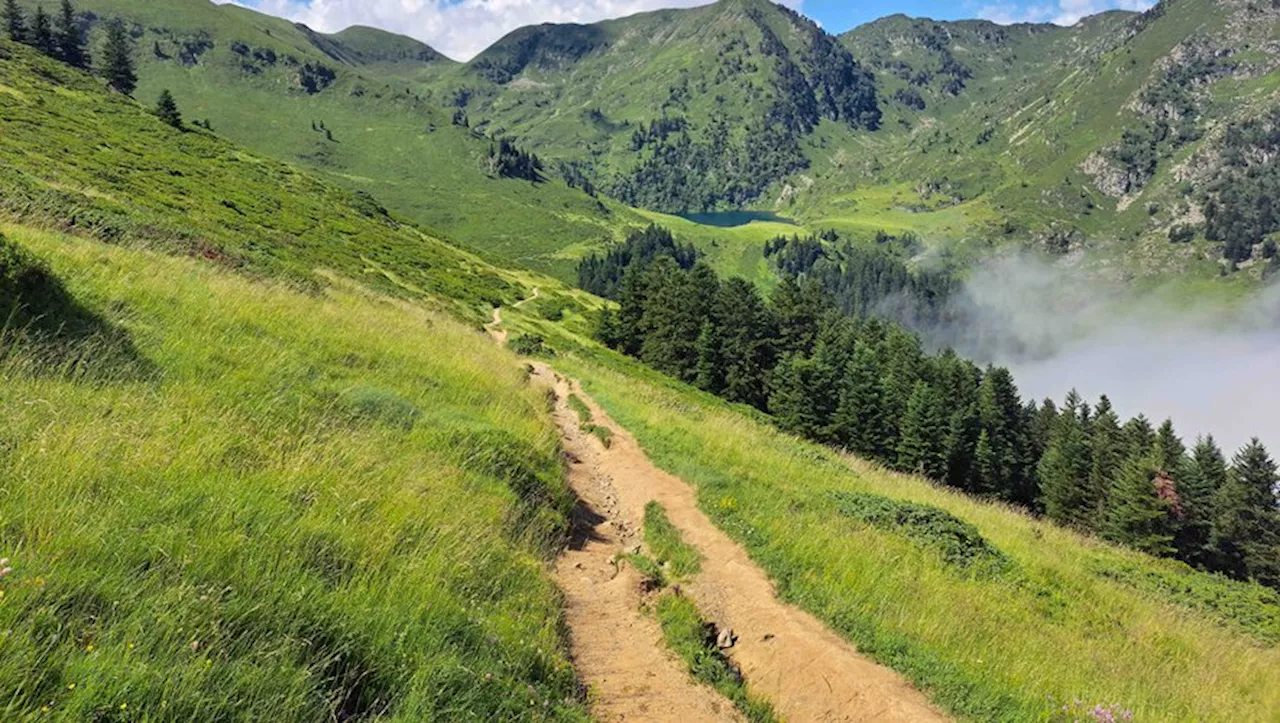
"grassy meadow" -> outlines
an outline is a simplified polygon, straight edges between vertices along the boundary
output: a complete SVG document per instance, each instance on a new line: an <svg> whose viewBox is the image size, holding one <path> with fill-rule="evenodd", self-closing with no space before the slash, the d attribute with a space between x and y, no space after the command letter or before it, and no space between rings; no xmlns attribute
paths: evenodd
<svg viewBox="0 0 1280 723"><path fill-rule="evenodd" d="M545 574L545 561L563 538L571 501L562 483L558 439L542 395L530 388L514 359L474 329L418 306L377 296L333 277L322 291L244 279L211 264L4 225L5 236L48 264L78 304L129 343L135 355L125 363L108 364L94 337L67 341L57 354L34 351L13 328L5 331L0 356L0 554L13 571L0 579L0 718L7 720L585 720L577 683L563 648L559 594Z"/></svg>
<svg viewBox="0 0 1280 723"><path fill-rule="evenodd" d="M941 705L966 721L1074 720L1077 707L1105 705L1117 714L1132 710L1136 720L1187 721L1275 720L1280 714L1280 600L1272 590L1192 571L1179 563L1156 560L1071 533L1007 507L973 499L915 478L890 472L773 430L761 417L693 391L610 354L582 349L558 356L558 370L576 376L617 421L633 433L658 465L696 486L702 508L770 573L782 596L817 615L875 659L904 673ZM965 537L957 555L934 530L895 526L892 508L926 509L953 535ZM918 513L895 516L918 521Z"/></svg>

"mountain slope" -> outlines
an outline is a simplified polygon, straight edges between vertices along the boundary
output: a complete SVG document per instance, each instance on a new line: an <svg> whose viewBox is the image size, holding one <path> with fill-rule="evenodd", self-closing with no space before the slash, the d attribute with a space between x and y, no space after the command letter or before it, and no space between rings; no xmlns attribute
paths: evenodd
<svg viewBox="0 0 1280 723"><path fill-rule="evenodd" d="M96 52L106 19L124 18L136 40L140 82L136 96L149 103L163 88L171 90L188 119L208 119L216 132L267 155L322 171L337 183L372 193L396 212L443 235L498 258L508 258L568 277L576 255L644 221L619 204L591 197L547 172L537 182L495 175L486 164L492 141L455 122L453 110L408 78L444 73L455 64L417 41L362 27L328 35L238 6L216 6L205 0L86 0L78 4Z"/></svg>
<svg viewBox="0 0 1280 723"><path fill-rule="evenodd" d="M503 38L471 62L440 81L481 127L515 135L534 149L570 163L602 189L630 204L670 212L699 211L750 204L771 186L806 164L798 141L825 120L853 128L876 128L881 119L872 80L839 43L809 20L765 0L726 0L700 9L659 11L592 25L546 25L520 29Z"/></svg>

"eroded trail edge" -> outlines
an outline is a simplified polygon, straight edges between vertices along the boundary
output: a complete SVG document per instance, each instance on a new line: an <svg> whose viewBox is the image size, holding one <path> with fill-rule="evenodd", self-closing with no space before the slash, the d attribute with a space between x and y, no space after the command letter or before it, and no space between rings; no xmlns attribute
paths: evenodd
<svg viewBox="0 0 1280 723"><path fill-rule="evenodd" d="M657 625L637 614L626 629L599 629L619 624L620 610L635 611L639 593L636 573L623 570L610 580L601 579L600 562L608 557L611 575L615 555L640 543L644 504L657 500L684 537L704 558L701 572L682 587L708 618L737 632L738 642L728 653L740 667L751 689L767 698L784 719L792 721L942 721L948 719L900 675L859 655L853 646L806 612L778 600L767 574L749 558L745 550L714 525L698 508L694 488L652 464L634 438L572 381L558 377L546 364L533 364L533 378L556 389L556 417L570 461L570 483L583 502L581 514L589 516L580 528L597 536L592 540L577 539L557 565L557 576L566 594L574 657L583 676L598 691L597 714L608 720L621 719L615 714L642 685L656 693L654 700L667 700L668 676L648 664L617 659L639 654L632 645L622 650L620 640L625 637L659 650L662 645ZM579 430L578 420L565 401L573 392L591 409L595 424L608 427L614 434L609 448ZM724 699L707 697L708 690L694 686L682 671L683 687L698 692L717 710L695 715L692 720L733 719ZM666 712L633 713L646 720L666 719ZM658 654L671 667L670 656Z"/></svg>
<svg viewBox="0 0 1280 723"><path fill-rule="evenodd" d="M593 717L601 721L676 721L686 723L742 720L732 703L715 691L692 680L681 662L665 649L658 622L642 612L642 576L619 559L624 550L641 544L641 519L624 514L620 495L597 460L593 440L579 430L575 412L568 405L569 383L557 378L545 365L534 365L533 379L556 390L555 421L561 431L567 462L569 483L579 499L574 511L570 546L557 560L553 575L565 598L565 613L574 665L590 689L589 700Z"/></svg>

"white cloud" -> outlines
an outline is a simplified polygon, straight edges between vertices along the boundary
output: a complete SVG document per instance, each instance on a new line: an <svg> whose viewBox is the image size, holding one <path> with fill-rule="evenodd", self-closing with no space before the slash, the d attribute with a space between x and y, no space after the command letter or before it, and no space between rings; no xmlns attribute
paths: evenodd
<svg viewBox="0 0 1280 723"><path fill-rule="evenodd" d="M425 42L440 52L459 60L469 59L509 32L523 26L542 23L590 23L656 9L705 5L712 0L232 0L230 1L303 23L321 32L336 32L352 25L367 25L407 35ZM804 0L783 0L782 4L798 9Z"/></svg>
<svg viewBox="0 0 1280 723"><path fill-rule="evenodd" d="M1154 4L1154 0L1056 0L1056 2L1026 4L1018 2L999 2L982 5L977 10L978 17L1002 24L1008 24L1030 22L1051 22L1059 25L1070 26L1075 24L1085 17L1109 10L1117 9L1135 11L1144 11Z"/></svg>

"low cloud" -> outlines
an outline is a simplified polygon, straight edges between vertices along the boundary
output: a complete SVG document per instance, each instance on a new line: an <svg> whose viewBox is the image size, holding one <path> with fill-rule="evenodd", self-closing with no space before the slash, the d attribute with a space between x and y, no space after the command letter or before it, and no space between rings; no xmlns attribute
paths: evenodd
<svg viewBox="0 0 1280 723"><path fill-rule="evenodd" d="M511 31L524 26L545 23L591 23L657 9L694 7L707 4L712 0L231 0L236 3L305 24L321 32L335 32L354 25L366 25L410 36L457 60L468 60ZM786 0L780 3L799 10L803 0Z"/></svg>
<svg viewBox="0 0 1280 723"><path fill-rule="evenodd" d="M1280 454L1280 396L1280 286L1274 285L1240 302L1214 301L1201 295L1190 297L1172 285L1138 293L1124 284L1105 282L1078 266L1051 264L1039 258L1015 255L995 259L975 271L952 307L958 321L931 334L936 344L954 346L961 355L1010 367L1025 398L1051 397L1059 402L1073 387L1092 403L1105 393L1124 417L1145 413L1155 424L1170 417L1189 444L1199 434L1213 434L1229 454L1256 435Z"/></svg>

